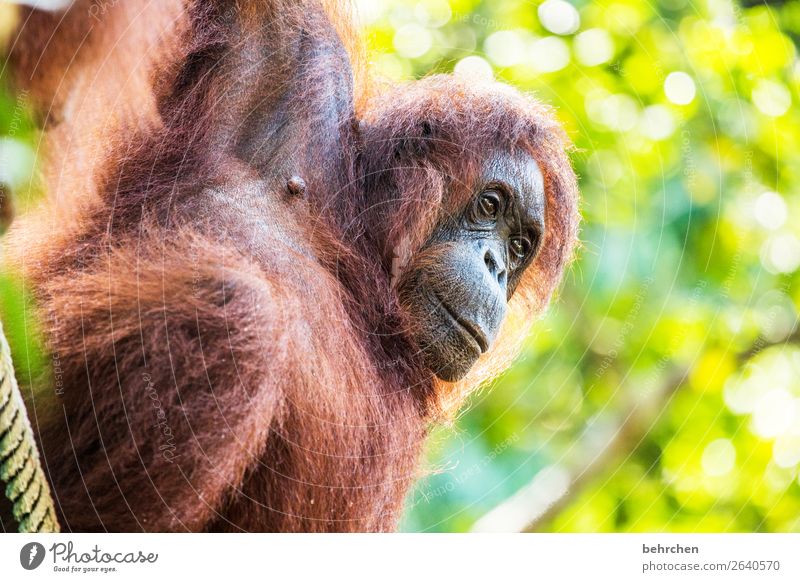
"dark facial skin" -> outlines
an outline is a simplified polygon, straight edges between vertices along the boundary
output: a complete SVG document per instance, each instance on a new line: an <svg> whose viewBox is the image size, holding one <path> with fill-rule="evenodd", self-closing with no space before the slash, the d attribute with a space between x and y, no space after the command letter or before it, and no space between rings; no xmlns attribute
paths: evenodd
<svg viewBox="0 0 800 582"><path fill-rule="evenodd" d="M440 378L446 381L455 381L464 377L480 356L489 349L496 338L506 313L507 303L525 270L535 257L544 234L545 197L542 174L536 162L526 153L498 154L487 160L472 199L457 215L444 218L429 240L413 259L399 289L401 302L408 311L414 324L411 332L422 351L426 365Z"/></svg>

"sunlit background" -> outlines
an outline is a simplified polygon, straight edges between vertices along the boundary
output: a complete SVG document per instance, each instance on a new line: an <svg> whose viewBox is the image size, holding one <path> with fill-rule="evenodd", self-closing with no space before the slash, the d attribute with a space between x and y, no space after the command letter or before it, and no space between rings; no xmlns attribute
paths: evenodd
<svg viewBox="0 0 800 582"><path fill-rule="evenodd" d="M437 429L429 447L427 473L409 497L402 529L409 531L800 531L800 334L796 331L800 289L800 122L797 105L800 95L800 2L740 5L726 0L596 1L363 0L358 7L377 72L398 81L437 72L479 75L511 83L554 105L579 150L574 158L583 193L583 246L556 303L537 326L517 366L473 398L455 426ZM33 149L37 140L24 99L11 93L3 77L0 98L0 179L19 208L39 189ZM37 374L43 359L26 341L23 303L14 282L0 279L0 309L21 379ZM0 7L0 36L8 36L11 9Z"/></svg>

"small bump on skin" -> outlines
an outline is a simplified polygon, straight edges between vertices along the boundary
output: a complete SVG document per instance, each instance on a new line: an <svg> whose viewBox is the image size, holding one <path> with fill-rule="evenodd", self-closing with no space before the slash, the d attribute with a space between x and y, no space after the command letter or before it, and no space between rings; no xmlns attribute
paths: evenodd
<svg viewBox="0 0 800 582"><path fill-rule="evenodd" d="M287 182L287 188L290 194L294 196L301 197L305 197L306 187L306 183L301 177L297 176L292 176Z"/></svg>

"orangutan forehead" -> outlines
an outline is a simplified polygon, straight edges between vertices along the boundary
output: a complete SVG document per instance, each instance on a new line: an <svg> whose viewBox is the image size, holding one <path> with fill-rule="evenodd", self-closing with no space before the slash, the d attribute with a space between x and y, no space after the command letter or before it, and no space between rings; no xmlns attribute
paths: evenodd
<svg viewBox="0 0 800 582"><path fill-rule="evenodd" d="M507 187L516 199L521 209L534 216L542 216L544 212L545 202L544 179L543 174L538 164L531 155L526 152L518 150L513 153L498 153L491 156L484 162L479 180L479 187L496 183L500 183Z"/></svg>

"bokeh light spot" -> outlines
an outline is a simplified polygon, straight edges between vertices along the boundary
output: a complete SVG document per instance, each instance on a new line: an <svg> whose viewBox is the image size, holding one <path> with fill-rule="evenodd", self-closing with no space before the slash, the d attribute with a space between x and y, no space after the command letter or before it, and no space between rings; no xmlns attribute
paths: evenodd
<svg viewBox="0 0 800 582"><path fill-rule="evenodd" d="M664 81L664 90L668 100L677 105L687 105L694 100L696 93L696 87L693 79L687 73L680 71L676 71L669 74Z"/></svg>

